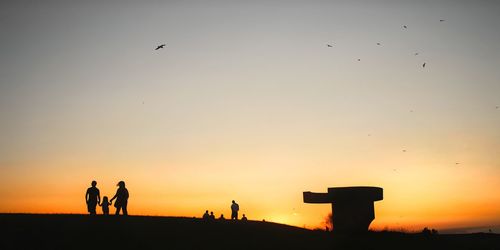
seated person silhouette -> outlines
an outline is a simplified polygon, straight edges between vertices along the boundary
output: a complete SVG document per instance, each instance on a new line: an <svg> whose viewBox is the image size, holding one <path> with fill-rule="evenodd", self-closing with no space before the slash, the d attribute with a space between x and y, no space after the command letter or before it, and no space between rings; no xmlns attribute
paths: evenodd
<svg viewBox="0 0 500 250"><path fill-rule="evenodd" d="M91 187L87 189L86 196L86 202L88 211L90 214L91 215L95 215L96 213L96 207L100 202L100 196L99 189L96 187L97 183L94 179L91 184Z"/></svg>
<svg viewBox="0 0 500 250"><path fill-rule="evenodd" d="M246 214L243 214L241 220L243 221L247 221L248 220L246 216L244 215Z"/></svg>
<svg viewBox="0 0 500 250"><path fill-rule="evenodd" d="M105 215L109 215L109 206L112 204L108 201L108 197L107 196L103 196L102 203L101 203L98 205L102 207L103 214Z"/></svg>
<svg viewBox="0 0 500 250"><path fill-rule="evenodd" d="M211 217L210 216L208 210L205 210L207 211L203 214L202 219L207 220Z"/></svg>
<svg viewBox="0 0 500 250"><path fill-rule="evenodd" d="M225 218L223 214L222 213L218 219L221 220L225 220Z"/></svg>
<svg viewBox="0 0 500 250"><path fill-rule="evenodd" d="M215 220L215 217L213 211L210 213L209 219L211 220Z"/></svg>
<svg viewBox="0 0 500 250"><path fill-rule="evenodd" d="M128 215L127 208L129 193L127 189L125 187L125 181L121 181L116 185L120 188L118 188L116 193L112 199L110 201L111 204L115 198L117 200L116 201L114 205L116 209L115 215L119 215L121 210L123 211L123 215Z"/></svg>

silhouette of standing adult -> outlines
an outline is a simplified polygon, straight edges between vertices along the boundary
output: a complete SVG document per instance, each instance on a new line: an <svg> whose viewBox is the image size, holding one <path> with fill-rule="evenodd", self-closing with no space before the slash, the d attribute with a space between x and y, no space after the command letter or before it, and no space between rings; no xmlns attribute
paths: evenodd
<svg viewBox="0 0 500 250"><path fill-rule="evenodd" d="M231 211L232 209L231 220L238 220L238 216L239 206L234 200L232 200Z"/></svg>
<svg viewBox="0 0 500 250"><path fill-rule="evenodd" d="M93 180L89 189L88 187L85 197L88 211L90 214L91 215L95 215L96 213L96 207L100 202L100 193L98 188L96 187L97 183L95 180Z"/></svg>
<svg viewBox="0 0 500 250"><path fill-rule="evenodd" d="M120 188L118 188L116 193L112 199L110 200L111 204L115 198L117 200L114 204L116 211L115 215L119 215L121 209L123 211L123 215L128 215L127 209L127 205L129 196L129 192L128 191L125 187L125 181L121 181L116 185Z"/></svg>

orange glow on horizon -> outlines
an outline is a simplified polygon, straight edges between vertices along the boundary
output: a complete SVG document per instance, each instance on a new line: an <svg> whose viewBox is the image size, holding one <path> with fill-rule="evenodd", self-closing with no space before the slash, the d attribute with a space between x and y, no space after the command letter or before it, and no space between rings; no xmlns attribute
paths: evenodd
<svg viewBox="0 0 500 250"><path fill-rule="evenodd" d="M222 212L226 218L230 215L230 200L235 199L241 206L240 217L244 212L250 220L264 220L310 228L324 228L325 219L330 210L330 204L302 204L302 191L326 192L327 185L296 185L295 183L307 183L305 176L291 175L287 177L288 181L279 181L284 177L269 175L259 180L261 185L247 179L228 180L209 173L193 182L196 177L191 171L179 171L175 176L164 171L159 167L156 172L143 172L139 170L126 173L130 177L125 180L130 193L129 214L139 215L200 217L205 210L213 211L218 218ZM429 170L419 178L418 172L400 174L399 178L394 179L386 178L386 185L381 185L384 189L384 200L375 203L376 219L371 223L371 228L376 230L389 229L419 230L426 226L440 229L473 225L488 225L500 223L498 216L500 201L491 193L478 193L464 185L458 185L465 180L461 178L445 180L439 180L443 170ZM98 166L91 169L82 167L78 172L66 172L62 169L63 174L55 182L44 172L26 174L23 179L4 179L5 186L0 189L0 195L5 198L0 204L0 212L20 213L86 213L84 198L85 191L93 177L85 176L84 172L98 170ZM471 170L466 172L469 186L479 185L492 190L500 188L494 176L480 176L479 172ZM96 178L102 196L112 197L116 189L116 182L122 178ZM407 186L403 189L398 187L406 174L414 179L426 180L427 186ZM439 190L435 190L434 182L444 183ZM113 176L112 170L101 174ZM249 174L243 172L232 176L239 176ZM11 171L12 176L19 174ZM297 180L290 183L290 178ZM340 181L338 186L345 185ZM191 178L190 182L183 181Z"/></svg>

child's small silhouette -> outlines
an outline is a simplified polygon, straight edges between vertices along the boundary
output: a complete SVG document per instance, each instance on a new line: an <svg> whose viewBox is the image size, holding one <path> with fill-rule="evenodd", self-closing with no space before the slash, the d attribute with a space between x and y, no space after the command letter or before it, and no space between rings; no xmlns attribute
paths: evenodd
<svg viewBox="0 0 500 250"><path fill-rule="evenodd" d="M98 205L101 206L102 206L102 210L104 215L109 215L109 207L111 204L112 203L108 201L108 197L106 196L104 196L101 204Z"/></svg>

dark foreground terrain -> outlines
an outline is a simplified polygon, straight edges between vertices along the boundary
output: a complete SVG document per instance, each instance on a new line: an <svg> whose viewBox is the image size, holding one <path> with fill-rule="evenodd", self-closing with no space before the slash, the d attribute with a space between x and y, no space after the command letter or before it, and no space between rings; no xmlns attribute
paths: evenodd
<svg viewBox="0 0 500 250"><path fill-rule="evenodd" d="M19 214L0 214L0 249L4 250L15 249L83 249L87 250L100 249L231 249L235 250L252 249L424 249L489 249L500 250L500 235L492 234L444 235L427 236L420 234L414 234L374 232L356 236L338 235L320 231L315 231L279 224L253 221L243 222L219 221L207 222L199 219L185 218L131 216L127 217L74 215L41 215Z"/></svg>

